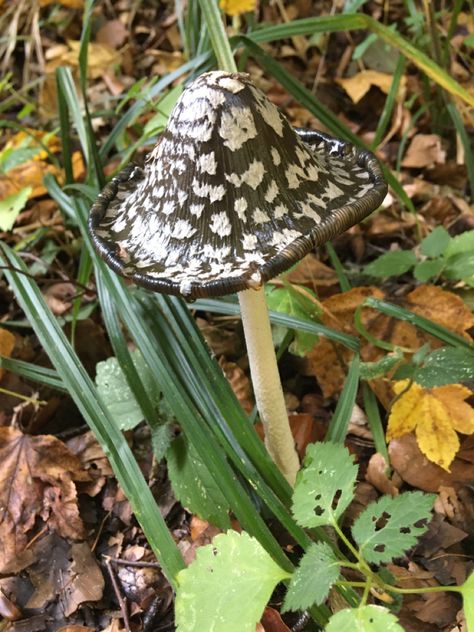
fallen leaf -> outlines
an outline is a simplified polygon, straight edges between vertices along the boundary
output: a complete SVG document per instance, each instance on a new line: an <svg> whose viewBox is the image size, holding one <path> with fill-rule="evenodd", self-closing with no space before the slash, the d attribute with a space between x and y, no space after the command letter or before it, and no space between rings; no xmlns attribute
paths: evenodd
<svg viewBox="0 0 474 632"><path fill-rule="evenodd" d="M65 617L72 615L82 603L99 601L103 597L104 581L102 573L87 542L71 543L54 533L40 539L34 546L34 553L36 557L36 563L29 568L27 572L34 589L26 604L27 608L44 609L45 605L58 597Z"/></svg>
<svg viewBox="0 0 474 632"><path fill-rule="evenodd" d="M118 48L123 45L128 36L128 31L124 24L118 19L108 21L97 31L96 40L99 43L104 44L114 49Z"/></svg>
<svg viewBox="0 0 474 632"><path fill-rule="evenodd" d="M15 345L15 336L11 332L6 329L2 327L0 330L0 355L8 358L10 357ZM2 379L5 373L5 369L0 368L0 380Z"/></svg>
<svg viewBox="0 0 474 632"><path fill-rule="evenodd" d="M38 517L48 522L49 529L55 529L66 537L77 539L84 537L84 528L78 509L76 490L73 480L88 480L88 476L82 469L79 459L69 452L65 445L53 436L29 436L12 427L0 428L0 573L14 572L17 567L17 555L22 553L28 543L29 533L33 528Z"/></svg>
<svg viewBox="0 0 474 632"><path fill-rule="evenodd" d="M388 95L392 84L393 78L391 74L384 73L374 70L364 70L348 78L340 78L336 80L344 89L354 103L358 103L374 85ZM402 75L396 97L399 101L403 100L406 90L406 77Z"/></svg>
<svg viewBox="0 0 474 632"><path fill-rule="evenodd" d="M416 134L413 138L401 163L403 167L414 168L420 168L433 166L436 164L444 163L446 158L446 152L442 147L441 139L438 135L432 134Z"/></svg>
<svg viewBox="0 0 474 632"><path fill-rule="evenodd" d="M220 0L219 4L221 9L227 14L231 16L239 15L247 12L254 11L257 3L256 0Z"/></svg>
<svg viewBox="0 0 474 632"><path fill-rule="evenodd" d="M430 460L448 471L460 445L456 431L465 434L472 434L474 430L474 409L468 404L464 400L471 395L470 389L458 384L454 384L430 389L426 389L413 382L407 390L408 380L402 380L394 383L393 388L399 399L393 404L388 421L387 440L396 439L410 432L415 431L418 444L422 452Z"/></svg>

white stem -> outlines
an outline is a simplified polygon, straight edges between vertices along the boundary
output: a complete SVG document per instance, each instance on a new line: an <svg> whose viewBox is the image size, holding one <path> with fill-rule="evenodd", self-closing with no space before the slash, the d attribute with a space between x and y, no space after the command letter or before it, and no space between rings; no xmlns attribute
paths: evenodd
<svg viewBox="0 0 474 632"><path fill-rule="evenodd" d="M252 289L238 293L254 393L260 418L264 427L266 447L274 461L289 483L293 486L299 466L299 461L290 427L286 408L274 349L268 312L263 289L256 290Z"/></svg>

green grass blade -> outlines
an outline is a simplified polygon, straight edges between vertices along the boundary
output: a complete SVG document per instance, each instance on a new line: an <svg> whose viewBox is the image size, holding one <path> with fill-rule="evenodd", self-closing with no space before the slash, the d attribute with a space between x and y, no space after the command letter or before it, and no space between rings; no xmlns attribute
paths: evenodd
<svg viewBox="0 0 474 632"><path fill-rule="evenodd" d="M470 105L474 107L474 96L468 92L446 72L421 51L406 40L395 31L367 15L361 14L345 14L318 18L310 18L288 22L284 24L266 27L253 32L250 36L253 41L261 43L283 39L297 35L310 35L316 33L324 33L337 31L366 29L378 35L381 39L395 48L414 64L426 75L447 91L463 100Z"/></svg>
<svg viewBox="0 0 474 632"><path fill-rule="evenodd" d="M220 69L231 72L237 72L237 68L235 62L229 42L226 34L217 2L206 0L199 0L199 4L205 20L213 49L217 59L218 63Z"/></svg>
<svg viewBox="0 0 474 632"><path fill-rule="evenodd" d="M67 390L57 371L43 367L27 362L15 359L8 358L0 356L0 367L6 370L30 380L55 389L60 391L67 392Z"/></svg>
<svg viewBox="0 0 474 632"><path fill-rule="evenodd" d="M359 351L359 340L354 336L340 332L321 324L308 321L276 311L268 311L272 324L280 325L289 329L301 331L323 336L330 340L341 344L354 351ZM240 316L240 309L238 303L224 299L198 299L192 305L192 309L212 312L227 315L231 315Z"/></svg>
<svg viewBox="0 0 474 632"><path fill-rule="evenodd" d="M64 101L67 106L73 122L76 128L86 164L89 165L90 161L89 142L87 133L79 103L76 90L70 69L65 67L59 67L56 72L58 91L60 95L60 103Z"/></svg>
<svg viewBox="0 0 474 632"><path fill-rule="evenodd" d="M140 524L170 583L174 586L176 574L185 566L174 541L169 532L157 505L132 453L122 433L118 430L101 400L93 383L45 303L38 286L27 276L12 270L6 270L5 274L14 292L18 302L27 316L39 340L86 421L90 426L108 458L118 480L130 502L135 515ZM0 244L2 264L27 272L23 262L4 244Z"/></svg>
<svg viewBox="0 0 474 632"><path fill-rule="evenodd" d="M325 438L326 441L330 441L342 443L345 439L352 412L356 398L358 389L360 370L360 359L357 353L351 362L344 386L336 407L335 411L328 428Z"/></svg>
<svg viewBox="0 0 474 632"><path fill-rule="evenodd" d="M169 358L168 346L172 343L167 337L166 330L160 330L160 318L155 309L151 313L143 310L142 306L127 293L121 282L101 261L97 261L97 274L103 277L105 286L117 308L124 323L148 365L156 377L162 392L188 439L193 445L202 461L208 465L209 470L214 476L242 527L259 540L276 561L286 568L292 568L287 559L265 523L252 504L244 489L236 478L213 435L206 430L206 421L190 398L182 378L178 376ZM159 339L160 348L149 342ZM158 329L158 337L154 335L154 328ZM184 376L186 383L190 376Z"/></svg>
<svg viewBox="0 0 474 632"><path fill-rule="evenodd" d="M375 151L382 140L391 119L394 107L395 106L400 82L405 70L406 60L403 55L399 55L396 67L393 76L389 92L385 101L383 110L379 120L371 147Z"/></svg>
<svg viewBox="0 0 474 632"><path fill-rule="evenodd" d="M449 102L446 106L447 109L463 147L464 153L464 157L471 195L471 200L474 200L474 155L472 147L472 137L469 137L461 116L454 102Z"/></svg>
<svg viewBox="0 0 474 632"><path fill-rule="evenodd" d="M438 324L407 309L392 304L383 300L370 297L364 301L363 305L367 307L371 307L391 317L409 322L420 329L446 343L456 347L465 347L469 349L473 349L474 345L461 336Z"/></svg>
<svg viewBox="0 0 474 632"><path fill-rule="evenodd" d="M376 452L380 453L384 458L388 469L390 461L386 444L384 431L376 398L374 392L372 391L367 383L363 382L362 387L364 406L368 421L368 424L373 436Z"/></svg>
<svg viewBox="0 0 474 632"><path fill-rule="evenodd" d="M352 287L348 279L343 266L331 242L326 243L326 249L330 259L331 264L336 272L340 286L341 292L345 292L349 291Z"/></svg>

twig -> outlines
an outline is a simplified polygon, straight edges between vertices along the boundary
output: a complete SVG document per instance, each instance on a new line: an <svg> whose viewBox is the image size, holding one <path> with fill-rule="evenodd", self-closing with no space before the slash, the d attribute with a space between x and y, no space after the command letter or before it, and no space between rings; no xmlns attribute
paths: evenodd
<svg viewBox="0 0 474 632"><path fill-rule="evenodd" d="M121 611L126 632L131 632L130 624L127 607L126 603L121 594L120 590L115 573L112 567L112 558L104 556L105 560L105 564L107 568Z"/></svg>

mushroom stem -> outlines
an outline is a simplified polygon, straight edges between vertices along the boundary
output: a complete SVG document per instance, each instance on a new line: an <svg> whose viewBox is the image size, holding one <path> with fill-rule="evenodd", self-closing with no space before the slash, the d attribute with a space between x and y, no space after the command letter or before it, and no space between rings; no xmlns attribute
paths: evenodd
<svg viewBox="0 0 474 632"><path fill-rule="evenodd" d="M296 474L299 469L299 461L290 427L274 349L268 312L263 289L249 289L238 293L249 362L254 393L260 418L264 429L266 447L272 458L289 483L293 486L295 482Z"/></svg>

